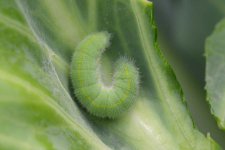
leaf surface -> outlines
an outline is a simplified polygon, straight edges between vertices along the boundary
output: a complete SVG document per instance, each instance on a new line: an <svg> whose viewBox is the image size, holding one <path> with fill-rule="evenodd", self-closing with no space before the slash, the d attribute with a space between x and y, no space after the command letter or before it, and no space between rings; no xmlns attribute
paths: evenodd
<svg viewBox="0 0 225 150"><path fill-rule="evenodd" d="M37 149L151 149L162 150L166 149L199 150L212 150L221 148L208 136L204 137L194 126L188 111L185 106L181 89L170 67L160 51L156 42L157 35L152 12L153 7L152 3L145 0L64 0L44 0L36 1L22 0L15 3L11 1L1 0L0 9L1 13L0 20L0 88L1 93L0 98L0 140L0 146L4 149L14 149L18 144L23 149L30 149L31 145ZM111 44L104 57L111 62L123 56L133 59L138 67L141 75L140 92L137 102L133 108L121 117L114 120L104 120L93 117L84 111L78 103L74 102L69 80L69 64L75 47L86 36L97 31L107 31L112 35ZM112 63L108 63L104 67L109 68Z"/></svg>
<svg viewBox="0 0 225 150"><path fill-rule="evenodd" d="M224 76L225 72L225 45L224 41L225 37L225 21L223 18L223 20L219 22L213 32L208 38L206 41L205 56L206 54L206 86L208 97L207 97L209 102L211 106L211 110L217 119L218 124L220 128L225 129L225 113L224 109L225 107L225 80Z"/></svg>

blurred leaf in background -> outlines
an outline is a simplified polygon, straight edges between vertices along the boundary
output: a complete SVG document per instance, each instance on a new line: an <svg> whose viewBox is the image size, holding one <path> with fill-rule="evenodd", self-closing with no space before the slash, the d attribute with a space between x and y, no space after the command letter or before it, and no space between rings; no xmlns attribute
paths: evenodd
<svg viewBox="0 0 225 150"><path fill-rule="evenodd" d="M224 78L225 72L225 39L225 19L224 19L217 24L215 29L211 35L207 38L205 51L206 53L206 79L207 99L211 106L212 112L215 116L217 120L219 127L224 130L225 128L225 98L225 76Z"/></svg>
<svg viewBox="0 0 225 150"><path fill-rule="evenodd" d="M162 50L166 56L172 66L183 89L186 97L189 108L191 111L194 121L201 131L205 133L210 132L212 136L220 142L224 147L225 134L221 132L218 128L215 120L212 116L210 112L210 107L206 100L206 96L204 88L205 86L205 68L204 47L206 39L212 32L216 23L220 20L225 16L225 0L152 0L155 5L155 16L158 28L159 34L159 40Z"/></svg>

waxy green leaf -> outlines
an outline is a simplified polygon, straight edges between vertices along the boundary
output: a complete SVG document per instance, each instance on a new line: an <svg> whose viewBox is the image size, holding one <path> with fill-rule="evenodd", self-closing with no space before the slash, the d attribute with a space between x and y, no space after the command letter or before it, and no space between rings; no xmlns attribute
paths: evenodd
<svg viewBox="0 0 225 150"><path fill-rule="evenodd" d="M5 149L90 149L123 149L184 150L213 150L221 148L208 136L206 137L195 128L188 111L185 106L181 89L172 70L158 48L156 28L153 17L153 4L145 0L43 0L36 1L24 0L12 1L0 0L0 7L0 112L0 148ZM133 108L128 112L117 119L111 120L96 118L86 112L76 101L71 89L69 77L69 67L72 55L78 43L88 35L100 31L108 31L112 37L111 44L104 56L109 63L105 63L105 68L110 68L112 62L122 55L133 59L141 74L140 93Z"/></svg>

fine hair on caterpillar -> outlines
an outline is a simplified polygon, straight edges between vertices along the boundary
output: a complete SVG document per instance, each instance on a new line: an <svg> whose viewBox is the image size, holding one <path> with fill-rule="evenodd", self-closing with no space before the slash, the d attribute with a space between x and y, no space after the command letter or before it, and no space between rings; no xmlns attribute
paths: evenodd
<svg viewBox="0 0 225 150"><path fill-rule="evenodd" d="M105 84L101 77L102 73L100 67L101 66L100 62L102 55L105 50L109 45L110 38L110 34L106 32L99 32L88 36L79 44L75 51L72 59L71 68L71 74L72 84L74 89L75 95L79 101L87 110L87 111L96 116L103 118L115 118L128 110L132 105L135 101L138 94L139 86L139 75L137 67L135 66L133 62L124 57L117 60L115 64L114 73L112 77L112 82L109 86Z"/></svg>

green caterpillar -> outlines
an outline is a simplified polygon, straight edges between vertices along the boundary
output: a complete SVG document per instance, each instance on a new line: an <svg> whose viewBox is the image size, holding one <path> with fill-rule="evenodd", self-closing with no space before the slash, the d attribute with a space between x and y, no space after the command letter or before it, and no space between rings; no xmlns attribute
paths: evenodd
<svg viewBox="0 0 225 150"><path fill-rule="evenodd" d="M125 58L121 58L116 62L115 69L112 81L110 85L106 85L101 78L100 65L101 67L100 60L102 54L109 45L110 35L106 32L102 32L90 35L82 41L75 51L72 59L71 70L71 76L73 87L75 91L75 95L83 106L92 114L99 117L106 118L113 118L117 117L131 107L135 100L138 93L139 85L139 75L138 70L131 61Z"/></svg>

